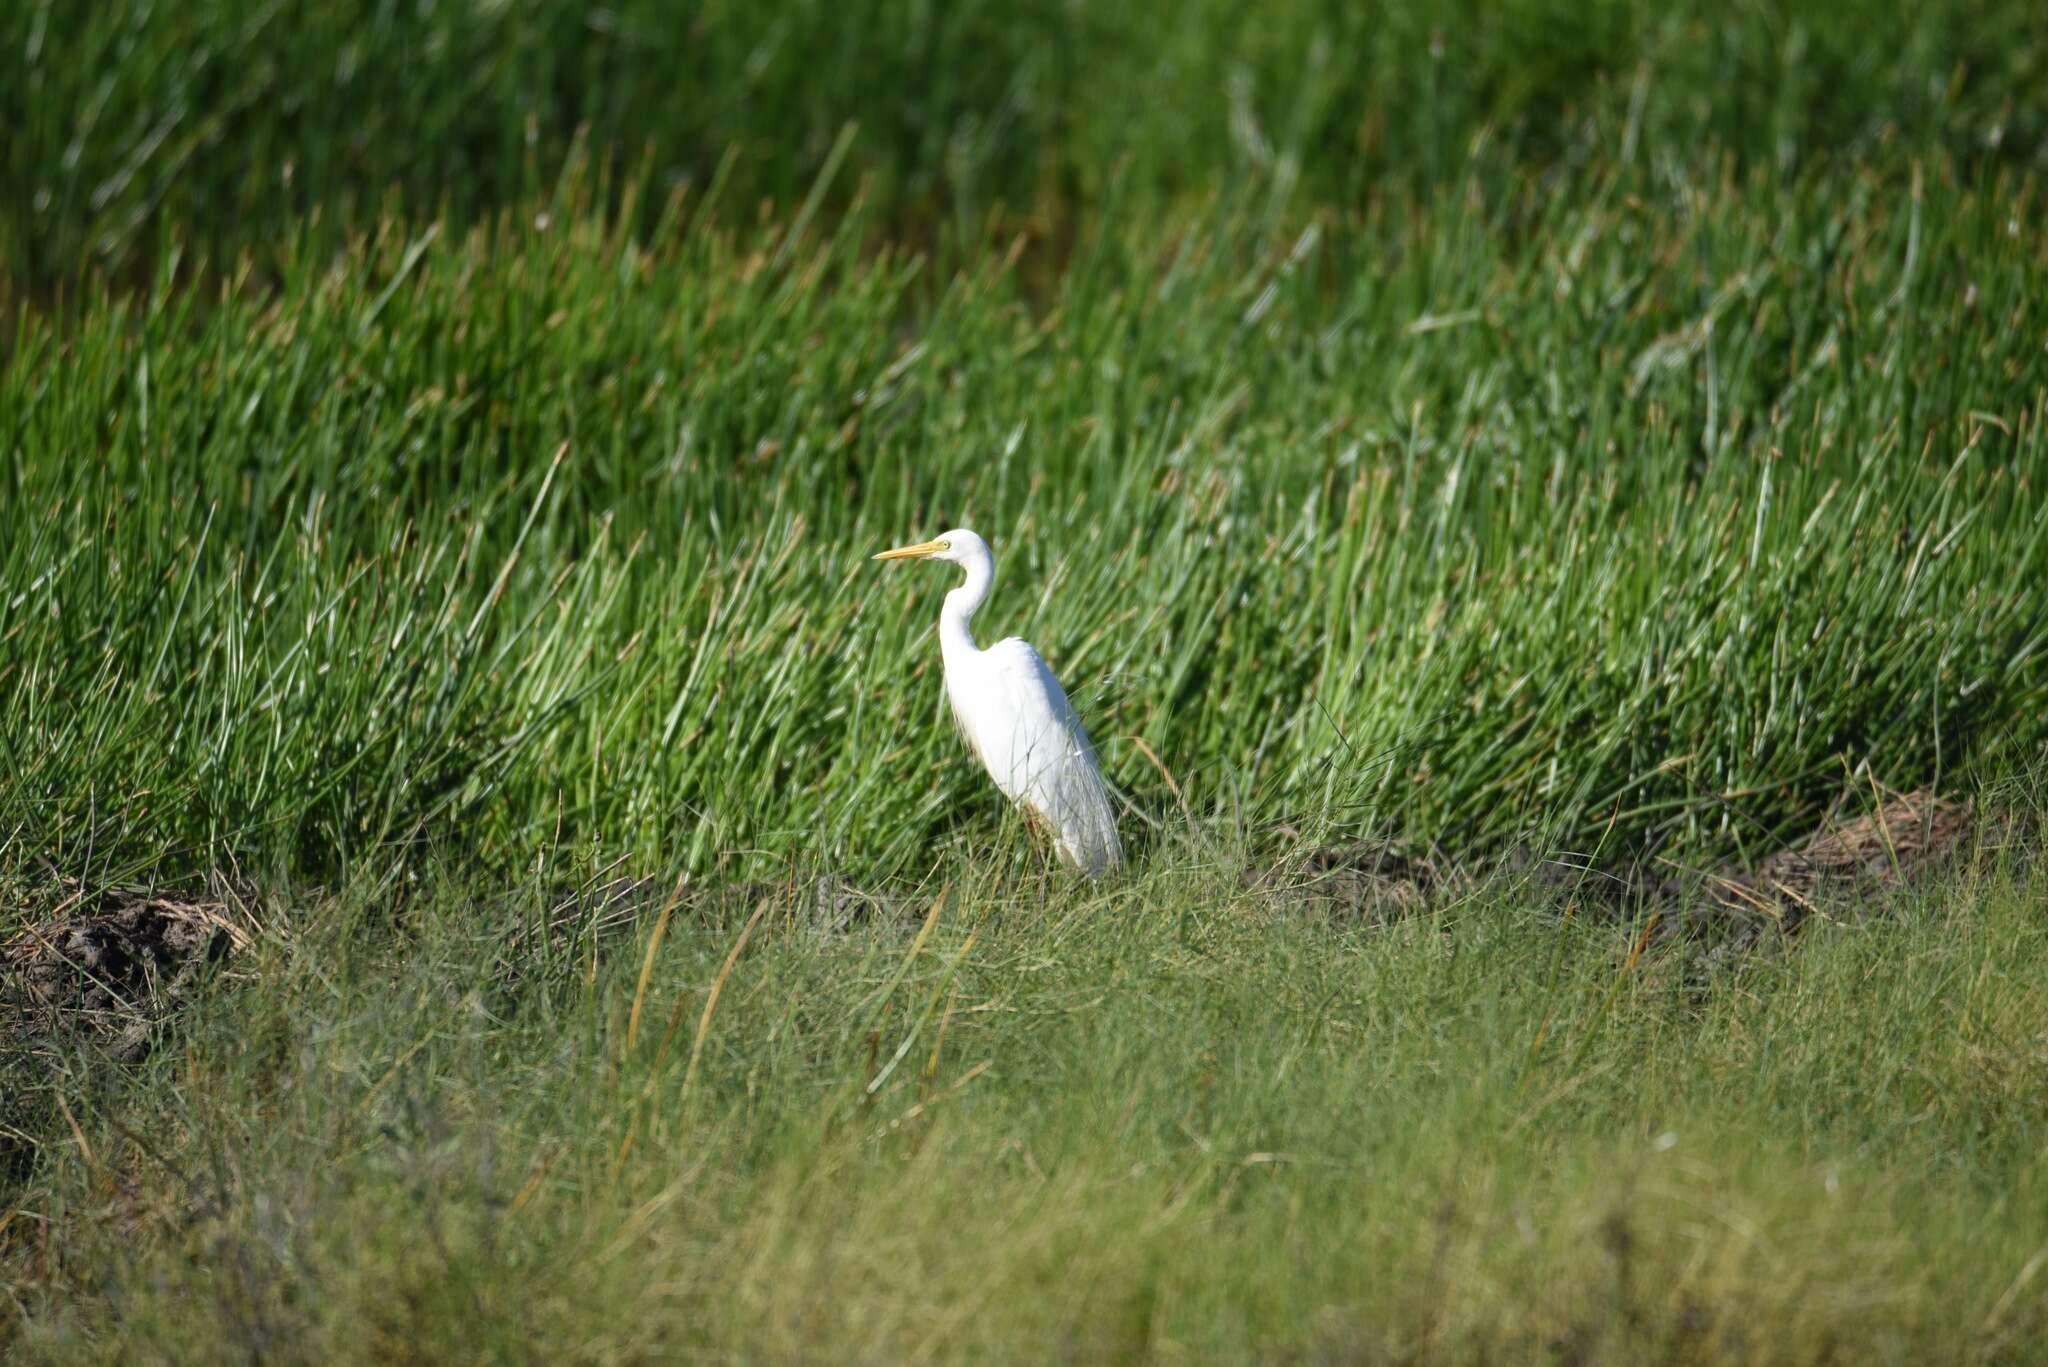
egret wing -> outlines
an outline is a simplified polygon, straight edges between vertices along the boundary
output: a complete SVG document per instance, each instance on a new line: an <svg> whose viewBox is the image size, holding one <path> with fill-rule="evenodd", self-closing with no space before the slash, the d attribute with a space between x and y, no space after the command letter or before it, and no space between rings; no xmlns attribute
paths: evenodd
<svg viewBox="0 0 2048 1367"><path fill-rule="evenodd" d="M1037 651L1021 638L1009 638L993 645L981 654L982 690L988 703L964 712L956 698L954 714L999 789L1043 820L1051 830L1058 852L1065 861L1095 876L1123 863L1115 822L1114 806L1084 726L1055 675Z"/></svg>

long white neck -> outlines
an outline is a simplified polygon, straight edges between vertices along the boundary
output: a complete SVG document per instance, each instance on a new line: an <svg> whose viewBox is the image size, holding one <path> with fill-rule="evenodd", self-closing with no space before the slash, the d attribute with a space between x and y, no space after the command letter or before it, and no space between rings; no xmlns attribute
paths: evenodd
<svg viewBox="0 0 2048 1367"><path fill-rule="evenodd" d="M966 577L963 583L946 595L939 623L942 657L948 666L979 653L970 628L971 619L987 598L993 582L993 558L985 553L962 562Z"/></svg>

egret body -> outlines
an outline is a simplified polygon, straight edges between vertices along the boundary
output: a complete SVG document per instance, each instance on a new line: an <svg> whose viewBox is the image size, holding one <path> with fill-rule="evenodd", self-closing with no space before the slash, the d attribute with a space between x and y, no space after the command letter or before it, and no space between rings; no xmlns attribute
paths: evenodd
<svg viewBox="0 0 2048 1367"><path fill-rule="evenodd" d="M1059 682L1038 652L1021 638L1006 638L985 649L976 646L970 621L990 593L995 567L987 543L975 532L959 528L934 540L881 552L874 559L933 559L960 565L966 580L947 594L938 624L945 688L954 715L966 740L999 789L1047 830L1060 860L1094 878L1122 866L1122 855L1112 802L1086 731Z"/></svg>

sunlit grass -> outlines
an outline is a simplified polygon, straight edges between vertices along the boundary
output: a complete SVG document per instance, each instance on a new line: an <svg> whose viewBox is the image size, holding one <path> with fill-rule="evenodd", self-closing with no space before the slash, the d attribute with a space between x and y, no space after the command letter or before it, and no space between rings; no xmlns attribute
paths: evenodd
<svg viewBox="0 0 2048 1367"><path fill-rule="evenodd" d="M919 872L940 849L1020 852L941 714L932 622L941 579L877 573L867 553L949 525L974 524L996 545L999 584L982 629L1028 634L1060 670L1132 802L1131 831L1190 812L1243 833L1284 818L1479 853L1506 845L1715 854L1764 851L1807 827L1859 768L1898 786L1971 783L2038 754L2048 715L2048 544L2034 311L2048 278L2039 236L2012 230L2028 190L1955 184L1937 171L1904 197L1863 176L1796 194L1762 182L1685 188L1653 207L1527 183L1497 202L1462 194L1350 226L1318 224L1265 250L1232 220L1197 221L1165 252L1108 228L1055 296L1028 301L996 252L941 280L916 256L863 254L853 220L732 231L682 215L645 242L588 213L581 181L486 233L392 220L341 258L288 252L276 291L162 289L135 303L100 296L68 323L25 314L0 374L14 533L0 551L0 864L46 859L87 878L236 865L317 880L451 846L499 871L547 858L705 872L823 860L864 879Z"/></svg>

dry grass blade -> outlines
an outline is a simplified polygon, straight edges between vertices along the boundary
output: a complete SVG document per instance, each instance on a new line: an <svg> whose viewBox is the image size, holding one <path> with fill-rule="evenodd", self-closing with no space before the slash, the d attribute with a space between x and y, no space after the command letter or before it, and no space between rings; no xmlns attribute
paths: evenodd
<svg viewBox="0 0 2048 1367"><path fill-rule="evenodd" d="M661 907L644 953L639 977L630 1011L626 1036L626 1050L631 1052L637 1045L641 1017L658 952L667 930L670 918L684 890L684 882L679 879Z"/></svg>
<svg viewBox="0 0 2048 1367"><path fill-rule="evenodd" d="M720 995L751 935L770 905L765 899L758 903L733 944L710 987L694 1034L682 1085L685 1095L690 1094L697 1077L703 1050Z"/></svg>

